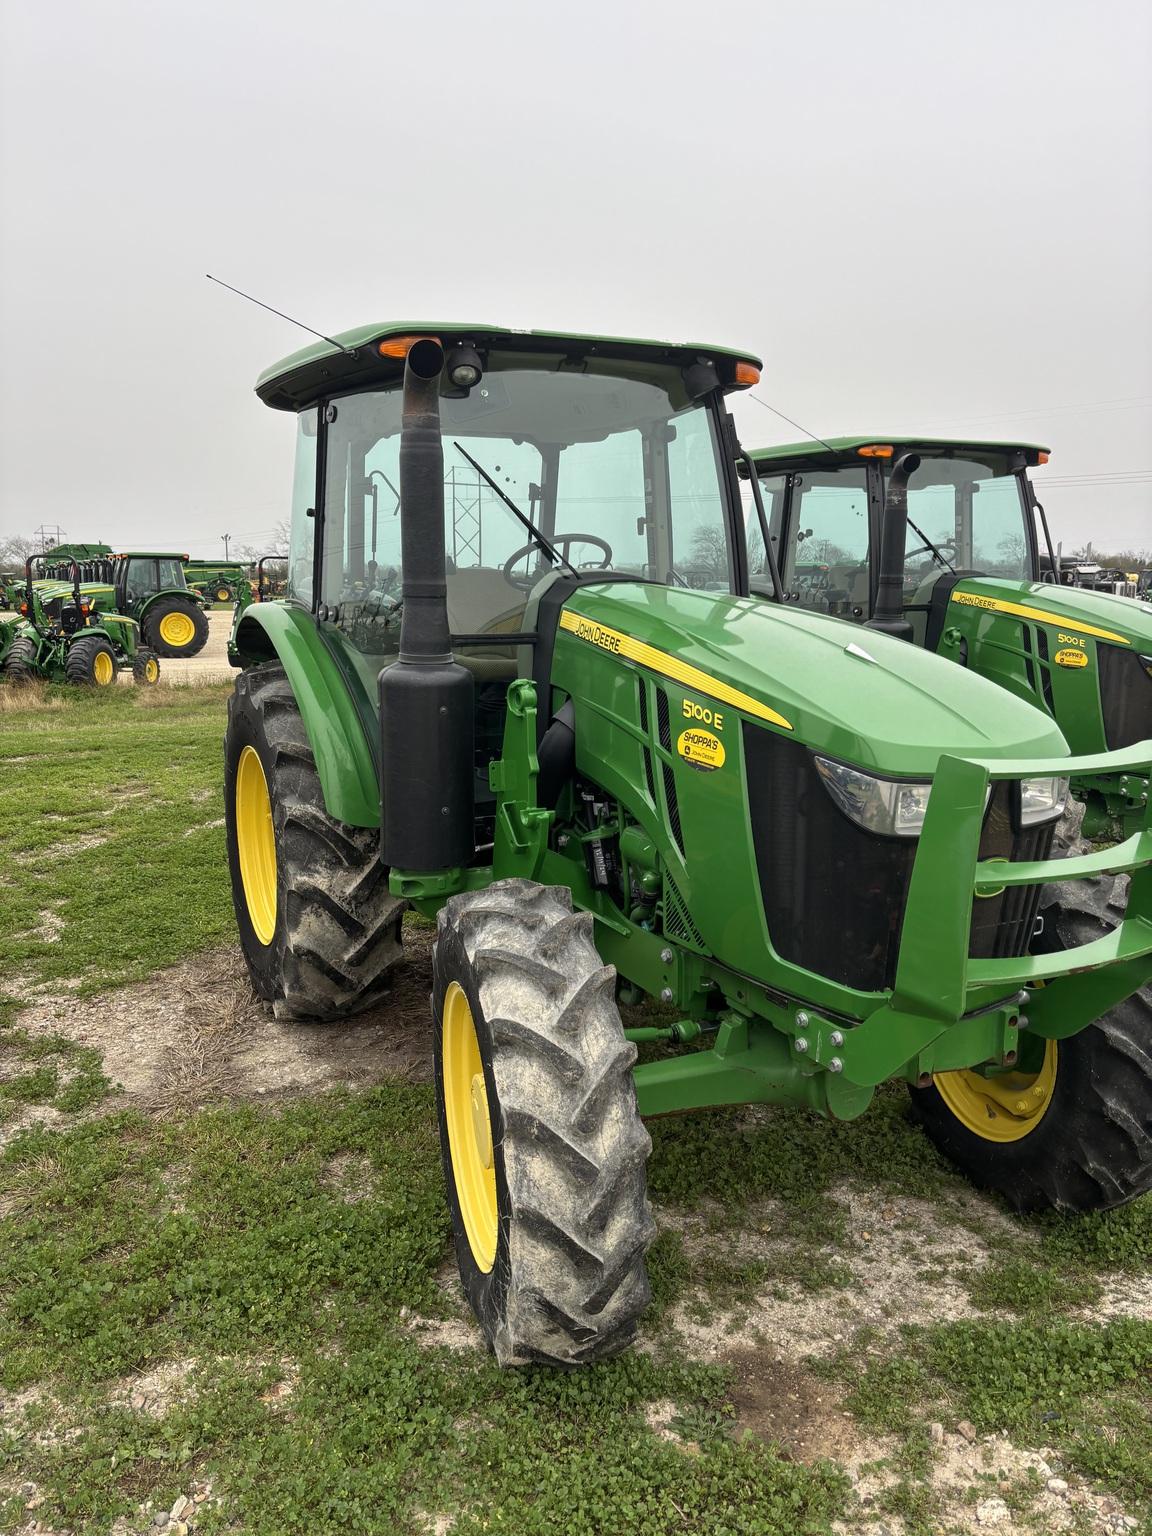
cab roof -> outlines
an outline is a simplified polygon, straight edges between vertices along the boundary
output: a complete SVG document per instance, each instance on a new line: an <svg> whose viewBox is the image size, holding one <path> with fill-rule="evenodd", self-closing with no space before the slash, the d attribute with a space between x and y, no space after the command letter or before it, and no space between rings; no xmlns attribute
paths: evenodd
<svg viewBox="0 0 1152 1536"><path fill-rule="evenodd" d="M110 558L114 560L147 559L174 559L183 562L189 557L183 553L171 550L133 550L115 553Z"/></svg>
<svg viewBox="0 0 1152 1536"><path fill-rule="evenodd" d="M380 356L378 344L391 338L435 335L444 345L471 344L481 350L581 357L593 355L650 363L669 363L681 367L703 356L715 361L724 391L745 387L735 383L735 363L748 361L759 368L761 360L752 353L712 345L534 330L443 322L408 321L371 324L355 328L296 351L263 371L256 381L256 393L265 404L281 410L299 411L330 394L392 382L402 375L405 358Z"/></svg>
<svg viewBox="0 0 1152 1536"><path fill-rule="evenodd" d="M1028 466L1038 465L1040 454L1049 452L1045 446L1018 442L885 434L880 433L864 436L833 437L824 440L777 445L750 450L750 456L758 467L765 465L785 469L796 463L815 463L833 466L864 462L858 450L875 445L889 445L898 450L913 448L958 452L965 451L1010 455L1022 454Z"/></svg>

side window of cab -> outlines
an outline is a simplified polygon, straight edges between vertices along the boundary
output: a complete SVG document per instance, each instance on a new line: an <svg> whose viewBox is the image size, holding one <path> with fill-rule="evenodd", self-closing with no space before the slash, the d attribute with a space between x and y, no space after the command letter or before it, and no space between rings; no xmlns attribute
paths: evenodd
<svg viewBox="0 0 1152 1536"><path fill-rule="evenodd" d="M869 610L869 507L866 469L852 467L832 470L810 470L794 476L788 546L782 573L785 589L792 600L819 611L856 619L866 618Z"/></svg>

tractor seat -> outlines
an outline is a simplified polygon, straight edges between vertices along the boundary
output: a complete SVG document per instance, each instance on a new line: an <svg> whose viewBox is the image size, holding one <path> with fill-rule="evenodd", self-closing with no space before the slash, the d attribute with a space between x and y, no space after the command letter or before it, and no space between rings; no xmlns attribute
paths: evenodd
<svg viewBox="0 0 1152 1536"><path fill-rule="evenodd" d="M856 562L849 562L832 565L828 573L828 589L825 595L830 602L834 599L837 604L844 604L851 610L858 607L867 613L869 602L869 567Z"/></svg>
<svg viewBox="0 0 1152 1536"><path fill-rule="evenodd" d="M501 570L483 567L449 570L446 577L449 626L453 635L494 633L504 631L517 634L523 626L527 594L507 581ZM457 659L481 681L513 680L518 674L514 642L507 647L490 645L457 651Z"/></svg>

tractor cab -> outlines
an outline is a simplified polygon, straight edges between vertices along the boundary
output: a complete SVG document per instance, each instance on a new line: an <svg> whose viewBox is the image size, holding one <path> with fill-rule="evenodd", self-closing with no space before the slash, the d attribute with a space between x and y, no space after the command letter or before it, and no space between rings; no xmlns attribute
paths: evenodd
<svg viewBox="0 0 1152 1536"><path fill-rule="evenodd" d="M882 523L895 468L906 470L907 529L901 564L902 606L918 643L924 643L936 593L938 605L955 578L983 575L1019 582L1041 579L1034 496L1026 469L1047 461L1048 450L1030 445L961 443L930 440L843 438L760 450L753 453L774 547L778 550L786 600L860 623L871 619L876 599ZM753 574L753 589L764 589L766 576Z"/></svg>
<svg viewBox="0 0 1152 1536"><path fill-rule="evenodd" d="M499 753L507 685L548 664L563 603L578 586L621 582L734 594L748 589L731 444L735 439L723 396L756 380L759 367L744 355L634 342L482 329L444 335L445 379L439 402L446 610L453 654L475 680L476 766L485 798L488 762ZM353 690L366 731L375 742L377 675L400 656L405 574L415 551L405 545L400 503L404 360L412 339L399 336L336 358L319 370L306 352L280 365L257 385L267 403L299 411L294 509L286 597L293 610L316 613L326 644L358 682ZM256 630L237 622L239 651Z"/></svg>

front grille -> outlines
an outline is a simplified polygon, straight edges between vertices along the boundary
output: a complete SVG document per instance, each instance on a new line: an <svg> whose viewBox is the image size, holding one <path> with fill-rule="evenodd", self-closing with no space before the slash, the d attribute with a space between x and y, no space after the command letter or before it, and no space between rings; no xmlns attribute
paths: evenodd
<svg viewBox="0 0 1152 1536"><path fill-rule="evenodd" d="M746 723L744 733L752 829L765 916L773 947L782 958L845 985L865 991L882 991L894 984L907 895L917 846L916 840L878 836L860 827L837 808L816 773L813 756L803 745ZM970 948L973 957L1012 956L1025 953L1032 937L1041 888L1027 885L974 901ZM996 785L986 816L980 849L980 858L1006 857L1012 861L1044 859L1052 840L1052 826L1013 832L1011 783Z"/></svg>
<svg viewBox="0 0 1152 1536"><path fill-rule="evenodd" d="M1108 750L1117 750L1152 738L1152 675L1149 660L1133 651L1104 643L1097 643L1102 713Z"/></svg>

